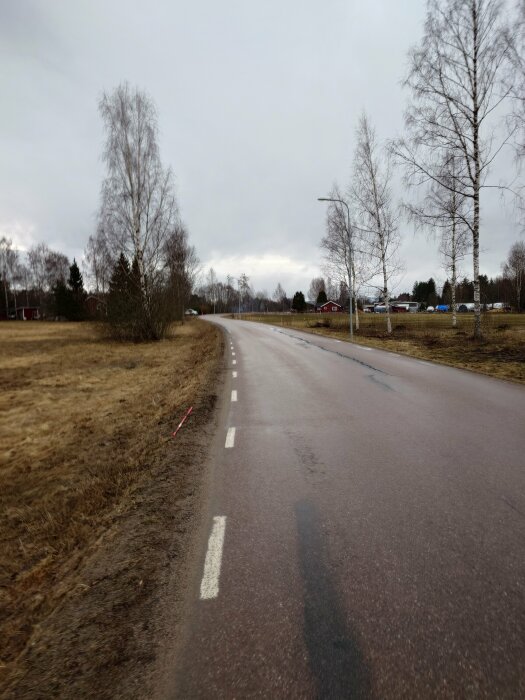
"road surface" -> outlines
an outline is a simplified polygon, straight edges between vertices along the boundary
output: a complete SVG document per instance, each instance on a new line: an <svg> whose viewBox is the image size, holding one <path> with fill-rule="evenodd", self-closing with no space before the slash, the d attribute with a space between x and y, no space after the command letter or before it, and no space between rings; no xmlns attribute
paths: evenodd
<svg viewBox="0 0 525 700"><path fill-rule="evenodd" d="M227 334L227 408L213 448L209 508L195 566L196 572L173 679L165 695L176 698L276 698L525 697L525 389L519 385L289 329L216 318Z"/></svg>

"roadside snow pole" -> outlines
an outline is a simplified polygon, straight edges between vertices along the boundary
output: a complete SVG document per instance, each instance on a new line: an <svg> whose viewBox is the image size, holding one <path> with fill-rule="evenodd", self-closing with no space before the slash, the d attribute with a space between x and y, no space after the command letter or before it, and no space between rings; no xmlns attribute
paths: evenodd
<svg viewBox="0 0 525 700"><path fill-rule="evenodd" d="M172 434L172 437L175 437L182 426L191 413L192 413L193 407L190 407L178 425L176 429Z"/></svg>

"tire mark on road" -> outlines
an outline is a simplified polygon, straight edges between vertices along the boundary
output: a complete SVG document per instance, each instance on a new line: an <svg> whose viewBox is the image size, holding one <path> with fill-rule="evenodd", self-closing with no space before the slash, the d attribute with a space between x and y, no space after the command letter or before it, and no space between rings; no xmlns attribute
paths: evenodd
<svg viewBox="0 0 525 700"><path fill-rule="evenodd" d="M333 583L325 555L326 548L322 539L320 523L314 506L310 501L304 500L296 503L295 508L298 532L300 569L304 583L304 612L303 631L305 642L309 655L309 664L317 685L317 698L361 698L370 696L370 676L368 667L362 654L356 632L349 625L346 614Z"/></svg>

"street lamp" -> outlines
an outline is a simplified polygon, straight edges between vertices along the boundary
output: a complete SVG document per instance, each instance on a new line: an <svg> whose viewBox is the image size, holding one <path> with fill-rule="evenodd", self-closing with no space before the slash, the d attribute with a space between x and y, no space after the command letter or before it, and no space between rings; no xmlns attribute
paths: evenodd
<svg viewBox="0 0 525 700"><path fill-rule="evenodd" d="M352 243L351 239L350 216L348 204L344 200L336 198L318 198L318 201L323 202L339 203L345 205L347 212L347 230L349 250L349 267L348 271L349 277L349 317L350 335L351 341L353 338L353 314L352 310L353 294L352 264Z"/></svg>

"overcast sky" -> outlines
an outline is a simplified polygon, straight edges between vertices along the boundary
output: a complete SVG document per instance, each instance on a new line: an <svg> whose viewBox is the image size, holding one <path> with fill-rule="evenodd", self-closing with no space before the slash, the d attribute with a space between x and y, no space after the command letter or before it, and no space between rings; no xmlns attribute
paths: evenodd
<svg viewBox="0 0 525 700"><path fill-rule="evenodd" d="M8 235L23 249L40 240L80 260L89 235L93 232L104 170L101 158L103 135L98 109L99 96L125 80L146 90L156 103L159 115L162 160L174 169L180 211L205 269L212 264L219 276L248 274L255 289L272 292L279 280L290 296L299 288L306 292L312 277L321 274L322 256L318 244L324 232L325 208L316 198L327 194L335 180L344 188L350 179L355 125L362 110L367 110L381 140L400 134L406 95L399 84L405 72L407 49L421 38L425 0L324 0L186 0L157 1L113 0L0 0L0 142L0 235ZM497 275L510 246L520 235L513 219L494 194L482 209L481 272ZM436 245L402 222L403 244L401 254L407 270L396 291L410 289L415 279L444 278ZM500 174L511 167L510 154L500 162Z"/></svg>

